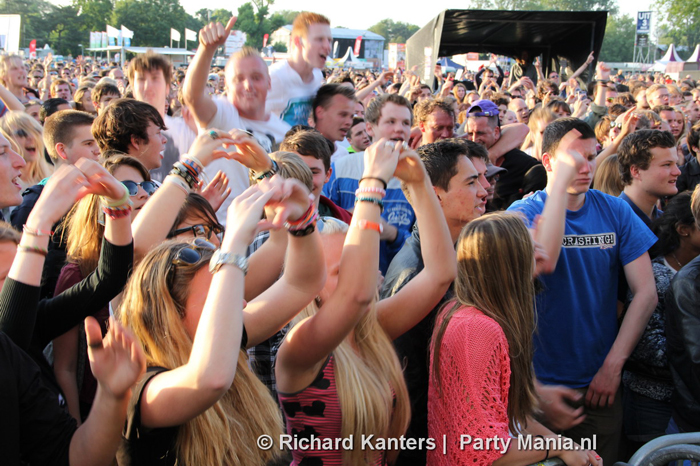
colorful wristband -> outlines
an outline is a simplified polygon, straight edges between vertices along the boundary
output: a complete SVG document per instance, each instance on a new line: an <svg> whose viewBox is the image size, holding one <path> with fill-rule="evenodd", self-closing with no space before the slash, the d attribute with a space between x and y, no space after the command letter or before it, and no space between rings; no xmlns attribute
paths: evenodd
<svg viewBox="0 0 700 466"><path fill-rule="evenodd" d="M24 224L23 227L23 232L29 235L39 237L46 236L51 237L54 233L54 231L41 230L37 229L33 229Z"/></svg>
<svg viewBox="0 0 700 466"><path fill-rule="evenodd" d="M17 248L18 252L22 252L36 254L46 257L48 253L48 250L43 248L30 246L18 245Z"/></svg>
<svg viewBox="0 0 700 466"><path fill-rule="evenodd" d="M357 196L355 202L356 205L359 202L369 202L374 204L378 206L379 207L381 212L383 212L384 208L384 204L382 200L374 197Z"/></svg>

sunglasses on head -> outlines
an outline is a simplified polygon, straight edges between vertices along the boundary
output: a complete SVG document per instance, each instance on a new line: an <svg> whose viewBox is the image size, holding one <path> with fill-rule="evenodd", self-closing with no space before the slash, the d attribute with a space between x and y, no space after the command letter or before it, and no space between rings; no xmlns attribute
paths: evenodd
<svg viewBox="0 0 700 466"><path fill-rule="evenodd" d="M174 231L169 237L176 237L182 234L189 233L193 234L195 238L200 239L204 238L207 240L211 239L212 234L219 234L224 232L225 230L223 226L218 224L214 225L206 224L198 224L192 226L181 228Z"/></svg>
<svg viewBox="0 0 700 466"><path fill-rule="evenodd" d="M138 183L134 181L130 180L126 180L121 182L127 189L130 196L136 196L138 193L138 188L140 185L149 196L153 194L157 190L158 186L152 181L145 181Z"/></svg>
<svg viewBox="0 0 700 466"><path fill-rule="evenodd" d="M201 250L205 250L213 252L217 249L213 244L201 238L196 238L186 246L180 249L172 260L172 266L168 272L168 282L172 288L172 284L174 271L177 267L190 267L196 265L201 262L203 258L203 254L200 253Z"/></svg>

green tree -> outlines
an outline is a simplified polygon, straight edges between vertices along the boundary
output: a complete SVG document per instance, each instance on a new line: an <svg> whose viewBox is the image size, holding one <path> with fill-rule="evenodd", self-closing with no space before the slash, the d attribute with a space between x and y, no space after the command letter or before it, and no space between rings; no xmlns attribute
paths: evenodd
<svg viewBox="0 0 700 466"><path fill-rule="evenodd" d="M420 29L418 26L402 22L395 22L390 19L385 19L367 29L384 37L385 39L385 48L388 48L388 43L405 43L407 39Z"/></svg>
<svg viewBox="0 0 700 466"><path fill-rule="evenodd" d="M674 43L678 46L686 46L692 51L696 44L700 43L700 0L656 0L654 7L659 10L662 27L666 32L665 36L660 38L660 41L664 43Z"/></svg>
<svg viewBox="0 0 700 466"><path fill-rule="evenodd" d="M238 19L235 28L247 34L247 38L246 45L259 49L262 47L264 34L270 34L280 27L286 24L285 19L281 14L273 15L269 17L269 7L273 4L273 0L255 0L245 3L238 8Z"/></svg>
<svg viewBox="0 0 700 466"><path fill-rule="evenodd" d="M188 16L178 0L117 0L115 5L110 24L123 25L135 32L132 41L133 46L148 46L161 47L170 45L170 29L174 28L182 34L187 23ZM184 37L181 37L180 46L184 46Z"/></svg>
<svg viewBox="0 0 700 466"><path fill-rule="evenodd" d="M610 62L628 62L633 60L634 44L636 27L634 19L628 15L622 15L620 16L610 16L607 22L604 40L600 54L599 60Z"/></svg>
<svg viewBox="0 0 700 466"><path fill-rule="evenodd" d="M19 14L21 18L20 47L24 48L28 47L31 40L37 39L37 48L41 47L48 42L50 30L47 25L47 18L56 10L55 6L43 0L0 0L0 14Z"/></svg>
<svg viewBox="0 0 700 466"><path fill-rule="evenodd" d="M285 25L292 24L297 15L301 12L300 11L292 10L282 10L272 15L274 16L277 15L281 17L284 21L285 22L281 25Z"/></svg>
<svg viewBox="0 0 700 466"><path fill-rule="evenodd" d="M83 30L85 27L82 22L82 18L77 15L78 11L78 7L72 6L65 6L57 8L47 19L47 26L50 30L49 39L49 43L56 54L78 56L81 51L78 45L84 40L85 36Z"/></svg>
<svg viewBox="0 0 700 466"><path fill-rule="evenodd" d="M91 31L105 31L106 24L110 17L114 8L114 4L112 0L73 0L72 4L79 13L80 25L81 31L88 33ZM109 24L112 26L119 28L121 24Z"/></svg>

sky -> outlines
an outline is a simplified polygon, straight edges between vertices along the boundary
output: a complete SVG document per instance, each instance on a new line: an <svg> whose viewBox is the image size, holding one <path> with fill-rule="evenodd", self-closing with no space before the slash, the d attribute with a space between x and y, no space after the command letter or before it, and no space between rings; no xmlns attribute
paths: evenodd
<svg viewBox="0 0 700 466"><path fill-rule="evenodd" d="M386 18L417 25L421 27L445 9L462 9L465 4L464 0L430 0L430 8L423 2L421 7L411 6L404 2L367 0L354 0L346 4L331 2L327 0L275 0L271 12L283 10L304 10L317 12L326 15L331 21L332 27L341 26L353 29L366 29ZM204 3L200 0L180 0L181 4L188 13L193 14L205 6L210 9L224 8L236 12L239 6L247 1L232 2L228 0L208 0ZM636 18L636 12L650 10L651 0L617 0L621 12L629 14ZM50 0L53 4L62 5L70 4L71 0ZM652 22L652 31L654 26Z"/></svg>

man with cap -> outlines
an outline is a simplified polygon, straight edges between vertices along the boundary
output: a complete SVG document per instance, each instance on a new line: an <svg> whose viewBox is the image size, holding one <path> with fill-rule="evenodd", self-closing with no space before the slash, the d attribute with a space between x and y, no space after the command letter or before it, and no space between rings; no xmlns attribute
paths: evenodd
<svg viewBox="0 0 700 466"><path fill-rule="evenodd" d="M486 208L486 212L490 212L495 211L492 205L495 193L495 187L502 173L507 172L507 170L501 167L488 163L485 174L485 178L489 185L485 189L487 194L486 199L487 203Z"/></svg>
<svg viewBox="0 0 700 466"><path fill-rule="evenodd" d="M522 187L525 174L534 166L541 163L518 149L512 149L503 155L496 158L493 153L488 155L493 164L508 171L501 173L495 188L495 194L492 204L494 210L504 210L514 201L523 197ZM467 137L472 141L482 145L488 150L492 148L501 137L501 131L499 119L499 109L494 103L488 100L482 99L475 102L467 111Z"/></svg>

